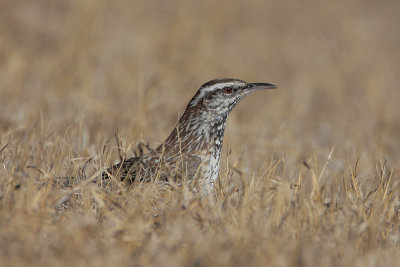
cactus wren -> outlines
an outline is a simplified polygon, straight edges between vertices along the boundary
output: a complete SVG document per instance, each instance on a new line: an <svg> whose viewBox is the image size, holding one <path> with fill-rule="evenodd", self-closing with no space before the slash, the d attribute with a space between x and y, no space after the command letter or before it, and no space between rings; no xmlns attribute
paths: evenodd
<svg viewBox="0 0 400 267"><path fill-rule="evenodd" d="M230 112L244 97L257 90L278 88L274 85L267 83L248 83L241 80L224 78L210 81L201 86L189 103L175 128L169 136L162 144L152 151L139 157L134 157L123 161L111 167L101 175L104 180L112 176L129 183L144 181L162 180L166 181L170 179L175 181L183 178L192 179L196 177L207 180L211 184L215 182L218 176L221 150L223 142L224 131L227 117Z"/></svg>

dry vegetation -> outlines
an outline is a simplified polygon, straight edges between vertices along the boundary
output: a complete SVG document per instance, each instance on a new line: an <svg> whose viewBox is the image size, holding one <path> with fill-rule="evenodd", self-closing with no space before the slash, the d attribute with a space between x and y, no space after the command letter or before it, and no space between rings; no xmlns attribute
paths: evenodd
<svg viewBox="0 0 400 267"><path fill-rule="evenodd" d="M175 1L31 0L13 1L2 0L0 7L0 266L7 266L141 266L146 265L169 266L398 266L400 261L400 164L400 68L399 1L207 1L189 2ZM225 138L223 164L214 202L190 192L187 187L162 188L154 184L146 184L129 192L119 187L108 191L86 180L89 176L119 160L116 138L121 142L120 149L122 156L132 156L138 142L149 142L153 147L167 136L190 98L201 84L215 77L233 77L256 82L278 83L280 90L257 93L243 101L229 117ZM72 189L63 188L57 178L75 176Z"/></svg>

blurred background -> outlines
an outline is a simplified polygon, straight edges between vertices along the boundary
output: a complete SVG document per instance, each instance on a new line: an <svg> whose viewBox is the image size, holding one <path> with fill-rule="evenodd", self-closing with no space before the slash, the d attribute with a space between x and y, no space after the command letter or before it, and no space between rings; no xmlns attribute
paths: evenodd
<svg viewBox="0 0 400 267"><path fill-rule="evenodd" d="M224 149L241 168L251 170L272 159L279 159L295 166L315 156L324 161L333 147L332 168L337 174L347 169L359 154L366 174L374 171L376 161L385 159L392 168L399 169L400 131L400 32L398 28L400 1L258 1L180 1L72 0L68 1L38 0L4 1L0 3L0 130L2 134L18 129L28 131L48 125L83 157L98 153L105 143L112 145L115 131L128 148L139 141L149 142L153 146L163 141L174 126L189 100L203 83L215 78L231 77L253 82L269 82L279 86L279 90L257 93L244 100L230 116L227 127Z"/></svg>
<svg viewBox="0 0 400 267"><path fill-rule="evenodd" d="M0 266L133 266L248 266L397 266L400 258L400 181L400 40L399 21L400 1L342 0L330 1L308 0L286 1L236 0L222 1L34 0L0 0ZM90 177L82 175L120 160L116 147L120 145L122 156L131 157L138 142L148 142L154 147L167 137L192 97L201 85L212 79L223 77L239 78L251 82L266 82L278 85L279 89L254 93L239 104L228 119L223 149L220 179L216 188L215 203L194 193L187 196L188 186L159 190L156 183L142 185L129 190L121 186L110 191L80 178ZM63 178L72 176L72 189L62 187Z"/></svg>

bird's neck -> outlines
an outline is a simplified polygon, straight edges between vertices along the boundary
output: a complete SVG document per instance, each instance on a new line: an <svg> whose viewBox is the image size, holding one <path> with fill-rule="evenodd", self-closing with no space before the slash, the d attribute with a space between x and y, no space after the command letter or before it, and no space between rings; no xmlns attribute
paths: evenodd
<svg viewBox="0 0 400 267"><path fill-rule="evenodd" d="M227 114L219 116L205 111L187 109L170 135L164 143L164 149L168 150L171 149L177 152L185 153L193 155L206 153L218 158L220 154L222 146L227 115Z"/></svg>

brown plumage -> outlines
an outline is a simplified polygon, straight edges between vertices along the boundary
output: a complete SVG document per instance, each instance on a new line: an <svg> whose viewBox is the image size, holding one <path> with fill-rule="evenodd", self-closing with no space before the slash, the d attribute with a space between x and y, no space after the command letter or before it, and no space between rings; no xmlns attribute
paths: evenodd
<svg viewBox="0 0 400 267"><path fill-rule="evenodd" d="M278 88L274 85L266 83L249 83L236 79L217 79L208 82L201 87L191 100L175 128L166 140L154 150L142 156L128 159L109 168L102 176L104 180L111 175L129 183L136 181L167 180L192 179L196 177L207 180L210 184L214 183L218 176L220 156L223 140L225 125L229 113L237 104L243 98L255 90Z"/></svg>

